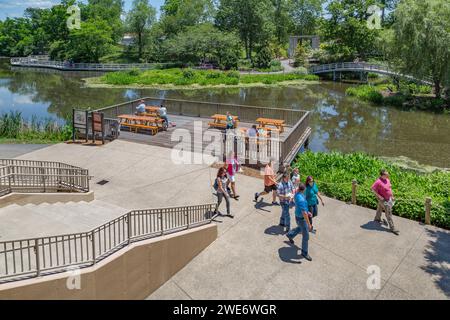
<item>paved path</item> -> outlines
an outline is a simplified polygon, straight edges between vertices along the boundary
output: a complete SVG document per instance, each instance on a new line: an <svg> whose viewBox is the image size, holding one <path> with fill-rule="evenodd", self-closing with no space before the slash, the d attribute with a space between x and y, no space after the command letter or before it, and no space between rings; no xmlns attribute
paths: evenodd
<svg viewBox="0 0 450 320"><path fill-rule="evenodd" d="M239 202L232 200L232 210L237 218L218 218L219 238L148 299L423 299L450 299L450 232L394 216L401 233L399 237L372 223L375 211L328 199L313 223L319 232L311 236L310 245L311 262L300 259L298 254L299 236L294 246L288 244L278 225L280 208L253 202L253 193L261 188L263 180L244 176L238 176L238 191L242 197ZM97 199L130 209L183 205L214 201L211 185L216 170L204 165L174 165L170 159L171 150L157 147L120 141L116 141L101 147L93 147L59 144L27 154L20 158L60 161L87 168L94 177L92 184ZM381 290L367 290L367 266L378 265L381 271ZM104 178L110 182L103 186L94 183Z"/></svg>
<svg viewBox="0 0 450 320"><path fill-rule="evenodd" d="M0 144L0 158L14 158L30 152L44 148L48 146L49 145L41 144Z"/></svg>

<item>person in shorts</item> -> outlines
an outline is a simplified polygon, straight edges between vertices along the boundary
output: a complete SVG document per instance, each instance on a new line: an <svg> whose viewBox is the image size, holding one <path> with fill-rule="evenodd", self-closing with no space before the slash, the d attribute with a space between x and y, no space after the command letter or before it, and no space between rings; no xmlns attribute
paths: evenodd
<svg viewBox="0 0 450 320"><path fill-rule="evenodd" d="M236 200L240 197L236 192L236 175L240 168L240 165L238 160L233 151L231 152L230 152L229 156L226 161L226 168L228 179L228 183L227 188L230 184L233 195L232 198Z"/></svg>
<svg viewBox="0 0 450 320"><path fill-rule="evenodd" d="M278 205L280 204L276 201L277 195L277 184L276 177L275 173L273 169L273 159L271 159L269 163L266 165L264 173L264 191L260 193L255 193L255 197L254 198L255 202L258 202L258 198L261 196L266 195L272 192L273 198L272 205Z"/></svg>

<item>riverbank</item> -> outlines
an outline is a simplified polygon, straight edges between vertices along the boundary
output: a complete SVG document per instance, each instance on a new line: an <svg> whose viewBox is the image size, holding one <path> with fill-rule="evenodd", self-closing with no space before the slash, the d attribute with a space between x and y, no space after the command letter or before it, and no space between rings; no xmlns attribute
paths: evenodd
<svg viewBox="0 0 450 320"><path fill-rule="evenodd" d="M141 72L137 70L109 73L100 77L88 78L84 79L86 87L97 88L125 88L171 90L175 89L179 90L188 89L219 88L263 87L286 86L292 86L303 85L309 83L319 83L319 76L296 73L283 74L279 73L275 74L241 74L236 71L208 71L188 69L169 69L167 70L154 70Z"/></svg>
<svg viewBox="0 0 450 320"><path fill-rule="evenodd" d="M372 184L379 176L380 169L384 168L389 171L396 203L393 209L394 214L409 219L424 222L424 203L427 197L432 198L431 217L431 224L450 230L450 172L442 170L426 173L406 168L366 154L360 153L343 154L334 152L330 153L319 153L307 152L298 156L293 165L299 168L303 180L309 175L313 176L318 185L321 192L326 195L342 201L350 202L352 198L352 181L357 180L356 204L376 210L377 202L370 189Z"/></svg>
<svg viewBox="0 0 450 320"><path fill-rule="evenodd" d="M449 102L442 98L438 99L432 94L432 90L431 86L410 84L405 86L399 90L389 83L380 83L382 84L364 85L360 85L348 88L346 91L346 95L357 98L362 101L370 102L379 105L401 108L401 109L414 111L415 110L428 111L440 113L450 113L450 107Z"/></svg>

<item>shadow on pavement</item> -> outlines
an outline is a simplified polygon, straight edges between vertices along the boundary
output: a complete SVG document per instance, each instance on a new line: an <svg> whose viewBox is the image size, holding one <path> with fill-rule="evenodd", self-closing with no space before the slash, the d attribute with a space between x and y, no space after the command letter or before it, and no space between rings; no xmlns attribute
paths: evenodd
<svg viewBox="0 0 450 320"><path fill-rule="evenodd" d="M448 298L450 298L450 234L446 232L438 230L426 230L428 236L432 238L429 242L424 251L424 256L427 262L427 266L422 266L422 269L433 276L435 284L441 289Z"/></svg>
<svg viewBox="0 0 450 320"><path fill-rule="evenodd" d="M383 227L380 223L373 221L369 221L369 222L365 224L360 226L362 229L374 231L387 232L392 232L387 228Z"/></svg>
<svg viewBox="0 0 450 320"><path fill-rule="evenodd" d="M294 244L292 244L287 241L283 242L289 246L287 247L283 247L277 250L280 258L283 262L297 264L301 264L301 261L298 261L302 258L300 254L300 248L298 247Z"/></svg>
<svg viewBox="0 0 450 320"><path fill-rule="evenodd" d="M265 234L270 235L284 235L284 227L277 225L275 225L268 228L264 231Z"/></svg>
<svg viewBox="0 0 450 320"><path fill-rule="evenodd" d="M262 199L260 201L256 203L254 207L255 207L255 209L267 212L272 212L269 210L263 209L266 207L273 207L273 205L265 202L264 203Z"/></svg>

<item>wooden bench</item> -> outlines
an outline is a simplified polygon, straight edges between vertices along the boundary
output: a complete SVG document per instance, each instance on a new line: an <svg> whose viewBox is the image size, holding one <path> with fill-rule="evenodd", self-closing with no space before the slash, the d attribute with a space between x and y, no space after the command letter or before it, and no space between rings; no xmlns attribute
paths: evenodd
<svg viewBox="0 0 450 320"><path fill-rule="evenodd" d="M226 123L227 117L226 115L216 114L210 117L214 120L213 122L209 122L208 124L210 127L214 127L224 129L226 129L227 125ZM239 118L236 116L232 116L232 117L234 121L234 127L237 128L239 123Z"/></svg>
<svg viewBox="0 0 450 320"><path fill-rule="evenodd" d="M284 120L265 118L259 118L255 121L258 123L260 128L265 128L263 129L268 130L270 129L266 127L269 125L274 126L278 129L280 133L283 133L284 131L285 122Z"/></svg>

